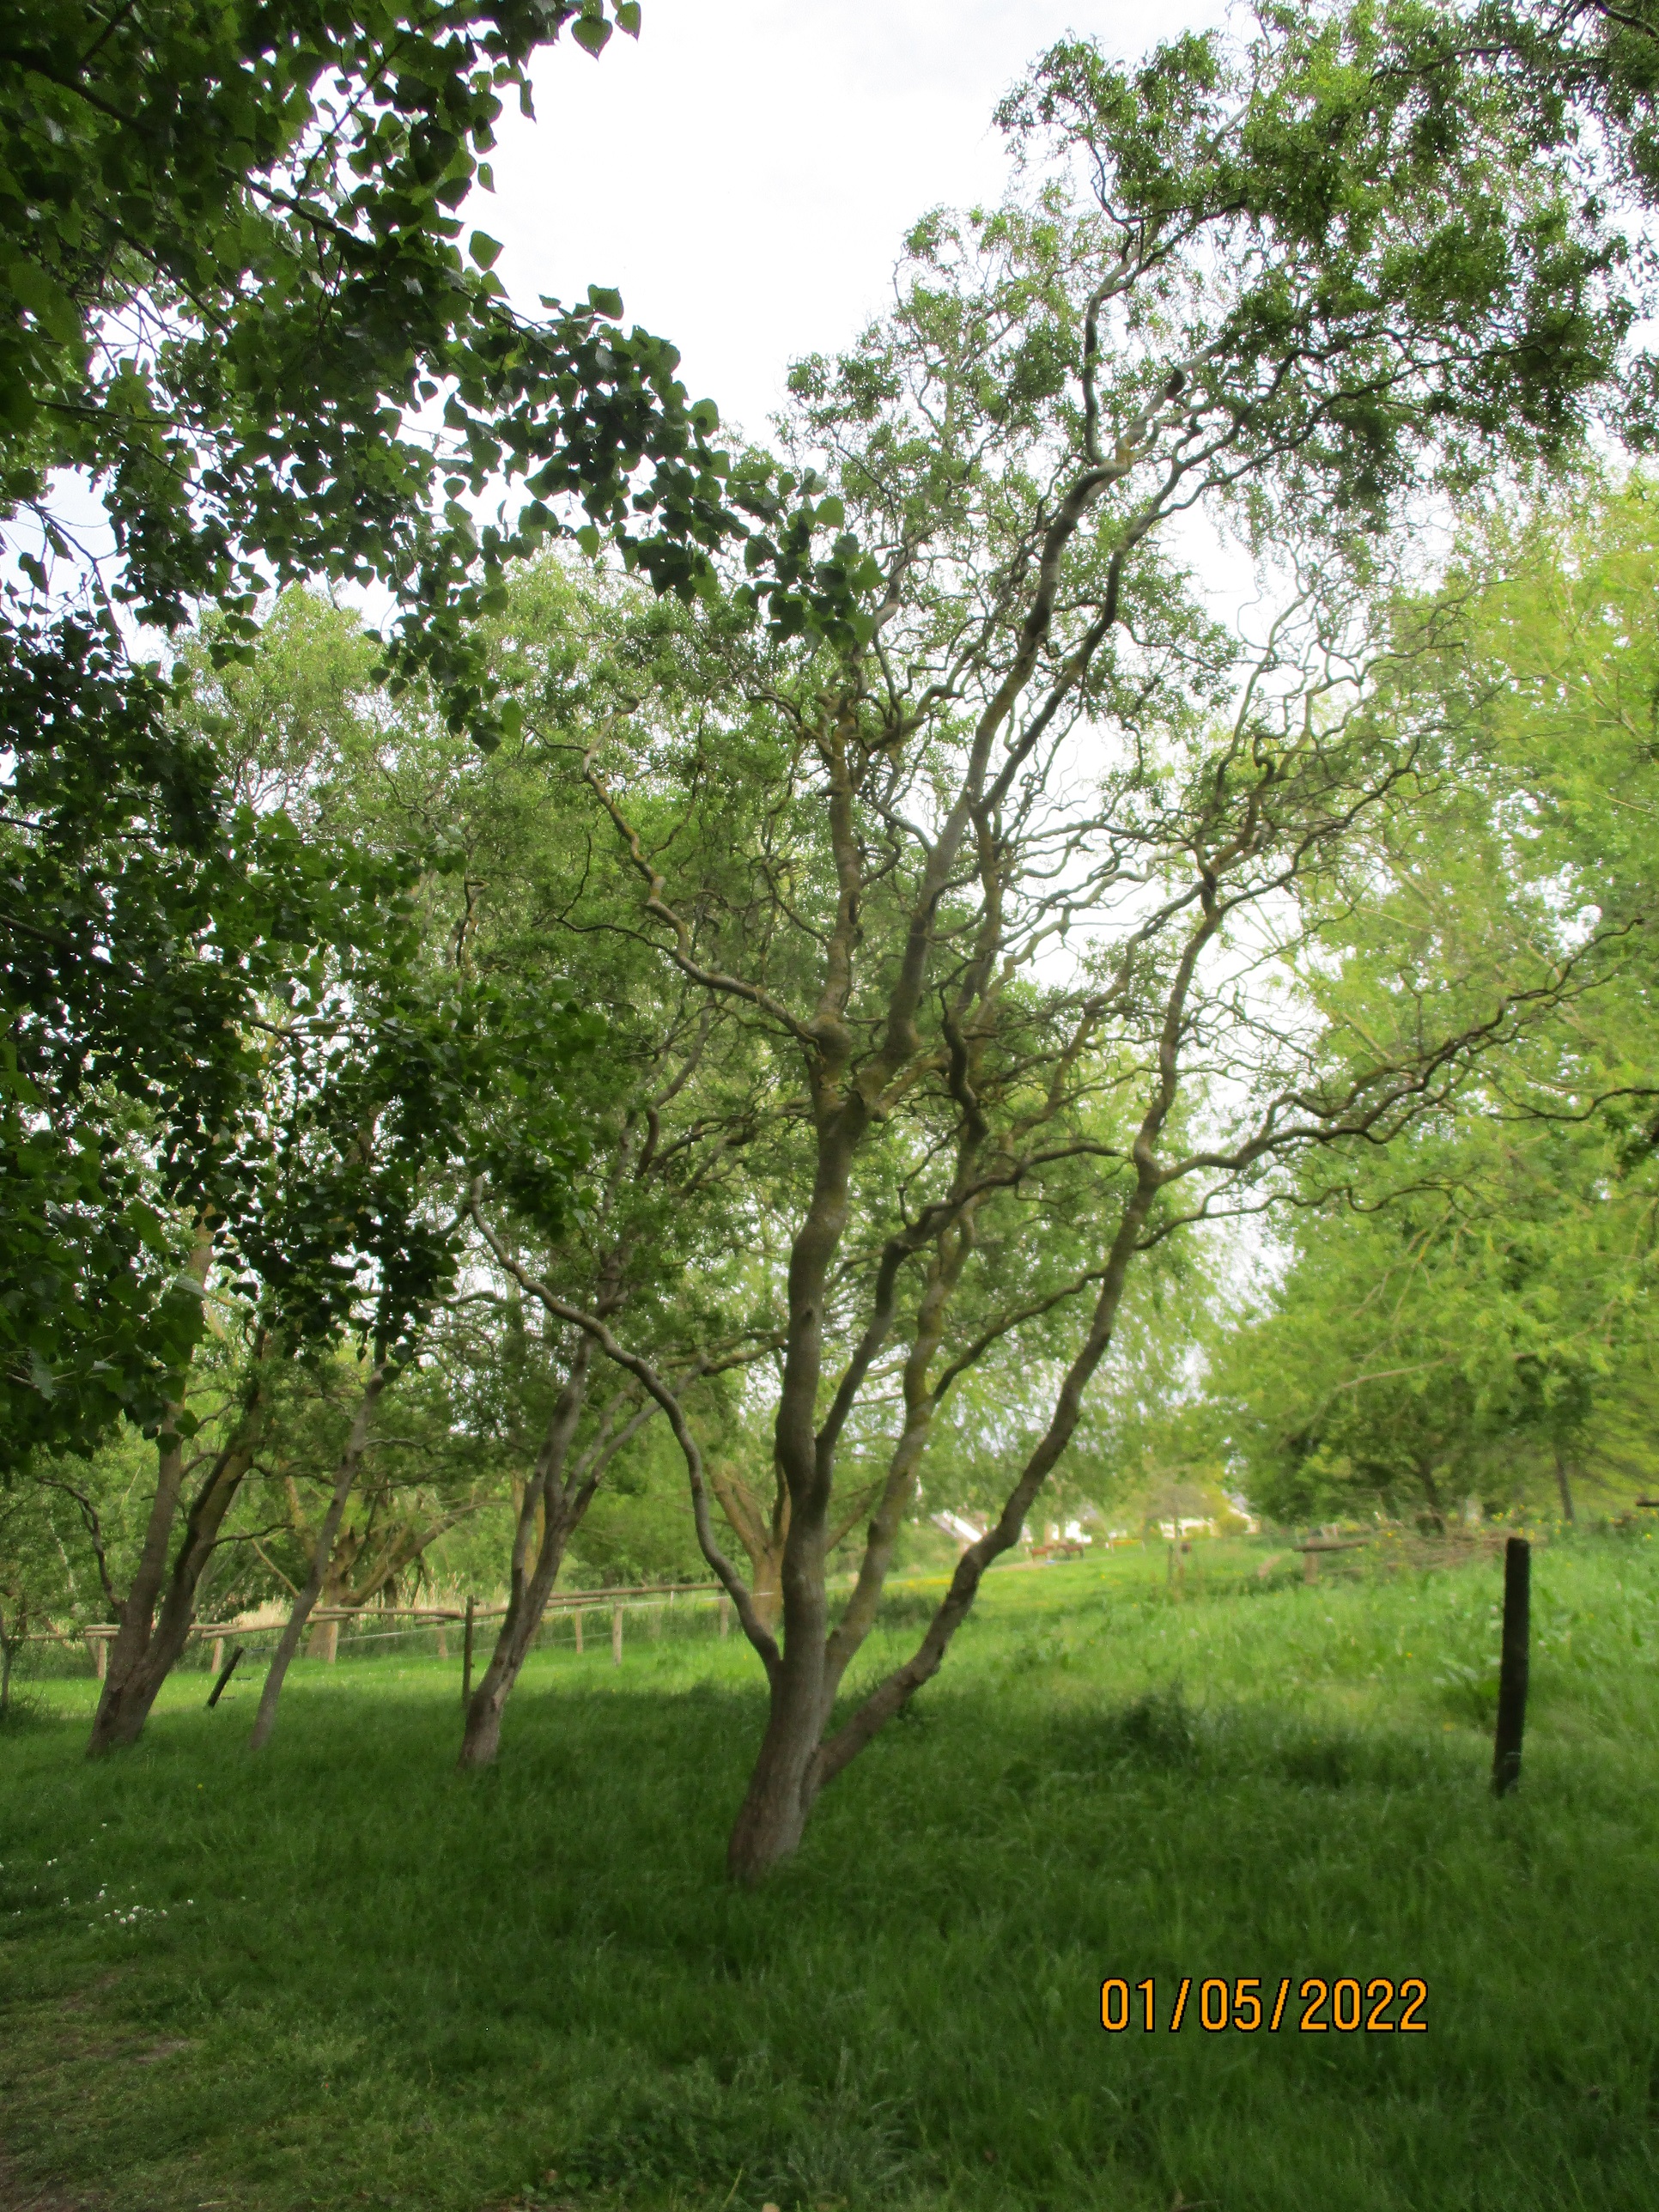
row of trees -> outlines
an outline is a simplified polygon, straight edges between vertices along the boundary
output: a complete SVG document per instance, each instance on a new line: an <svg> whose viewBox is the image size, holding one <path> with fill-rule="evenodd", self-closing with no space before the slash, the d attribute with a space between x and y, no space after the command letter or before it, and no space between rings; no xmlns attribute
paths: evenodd
<svg viewBox="0 0 1659 2212"><path fill-rule="evenodd" d="M14 1000L11 1497L73 1505L119 1620L93 1748L132 1740L179 1653L215 1559L270 1556L256 1509L306 1461L327 1503L285 1517L306 1562L256 1732L269 1735L285 1667L396 1454L428 1454L404 1565L447 1518L511 1486L507 1618L465 1717L462 1762L485 1764L553 1585L606 1482L680 1474L702 1559L729 1595L769 1685L769 1716L729 1861L750 1881L796 1847L817 1796L939 1668L980 1584L1070 1454L1106 1462L1154 1409L1191 1417L1194 1231L1231 1222L1243 1253L1295 1219L1280 1290L1212 1369L1228 1452L1286 1508L1440 1495L1450 1455L1519 1413L1568 1452L1614 1345L1639 1340L1645 1256L1641 841L1600 841L1595 745L1646 763L1620 661L1640 595L1581 581L1599 558L1642 573L1644 495L1589 501L1577 535L1471 523L1455 572L1433 587L1416 550L1424 522L1574 468L1602 398L1642 420L1628 252L1614 218L1646 189L1645 90L1622 19L1401 9L1270 12L1249 41L1182 40L1127 72L1066 41L1003 107L1025 185L996 212L927 217L908 240L893 310L843 356L798 365L781 457L714 455L713 422L657 380L665 447L617 432L608 467L658 456L650 485L590 494L622 556L590 564L501 535L445 572L441 619L367 657L342 617L291 592L256 649L240 601L207 622L161 691L114 686L98 714L141 696L155 760L195 763L205 827L187 839L125 754L118 800L82 820L56 764L96 754L48 717L4 831L19 940L43 943ZM909 1658L872 1669L867 1643L907 1522L951 1467L990 1510ZM118 1585L82 1462L119 1424L153 1440L155 1472ZM1194 519L1257 564L1261 612L1229 620L1193 568ZM460 362L461 438L520 421ZM354 174L401 153L350 120L329 144ZM672 560L641 541L626 501L669 518ZM515 447L502 431L473 454L475 489Z"/></svg>

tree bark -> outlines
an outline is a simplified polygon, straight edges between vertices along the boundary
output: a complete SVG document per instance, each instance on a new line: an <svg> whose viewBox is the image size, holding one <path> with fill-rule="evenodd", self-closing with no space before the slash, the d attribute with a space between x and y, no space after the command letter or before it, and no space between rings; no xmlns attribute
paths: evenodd
<svg viewBox="0 0 1659 2212"><path fill-rule="evenodd" d="M781 1605L782 1559L789 1522L788 1490L779 1482L773 1510L769 1514L744 1480L731 1469L711 1464L708 1473L709 1486L750 1561L751 1587L756 1613L769 1631L775 1629Z"/></svg>
<svg viewBox="0 0 1659 2212"><path fill-rule="evenodd" d="M374 1366L365 1382L360 1402L338 1463L333 1492L313 1553L311 1571L294 1601L289 1619L267 1673L250 1741L251 1750L263 1749L274 1729L277 1706L285 1677L325 1582L342 1518L368 1445L375 1408L390 1379L391 1369L383 1357Z"/></svg>
<svg viewBox="0 0 1659 2212"><path fill-rule="evenodd" d="M220 1528L256 1452L265 1412L264 1365L270 1345L263 1332L254 1347L252 1370L230 1439L214 1459L187 1514L184 1536L168 1576L167 1553L186 1474L183 1442L174 1418L158 1434L158 1479L134 1577L119 1613L88 1747L89 1758L137 1741L163 1681L184 1650L193 1619L196 1591L213 1553ZM184 1273L204 1286L212 1256L212 1231L201 1229Z"/></svg>
<svg viewBox="0 0 1659 2212"><path fill-rule="evenodd" d="M1573 1495L1571 1486L1570 1471L1564 1452L1558 1444L1554 1453L1555 1469L1564 1518L1571 1525L1576 1521Z"/></svg>
<svg viewBox="0 0 1659 2212"><path fill-rule="evenodd" d="M1087 1338L1063 1380L1048 1427L1026 1462L997 1522L962 1555L945 1598L913 1659L885 1679L832 1737L823 1739L830 1715L824 1703L810 1717L775 1688L766 1739L728 1849L728 1871L735 1881L752 1886L798 1847L816 1796L939 1670L953 1636L972 1605L984 1573L995 1559L1015 1545L1038 1491L1068 1444L1080 1415L1084 1391L1109 1349L1130 1266L1158 1187L1155 1175L1146 1173L1130 1200L1113 1243Z"/></svg>
<svg viewBox="0 0 1659 2212"><path fill-rule="evenodd" d="M162 1432L158 1483L138 1569L124 1605L88 1747L89 1758L137 1741L162 1684L184 1651L193 1621L197 1591L216 1546L218 1533L257 1452L266 1407L263 1380L255 1374L232 1438L216 1455L189 1509L180 1544L162 1593L167 1543L184 1481L182 1445L176 1436Z"/></svg>
<svg viewBox="0 0 1659 2212"><path fill-rule="evenodd" d="M27 1614L20 1612L15 1620L14 1633L8 1633L3 1616L0 1613L0 1722L4 1722L9 1711L10 1688L15 1650L26 1630Z"/></svg>
<svg viewBox="0 0 1659 2212"><path fill-rule="evenodd" d="M563 1495L562 1476L586 1399L592 1355L591 1340L585 1334L577 1339L566 1382L555 1405L531 1480L525 1486L517 1519L508 1605L490 1660L468 1704L458 1763L464 1770L489 1765L498 1754L504 1709L544 1614L569 1536L587 1500L585 1494L574 1513ZM533 1569L529 1565L532 1545L537 1549Z"/></svg>
<svg viewBox="0 0 1659 2212"><path fill-rule="evenodd" d="M1437 1487L1434 1479L1431 1462L1425 1459L1418 1463L1417 1472L1428 1507L1429 1516L1436 1530L1443 1534L1445 1527L1443 1511Z"/></svg>

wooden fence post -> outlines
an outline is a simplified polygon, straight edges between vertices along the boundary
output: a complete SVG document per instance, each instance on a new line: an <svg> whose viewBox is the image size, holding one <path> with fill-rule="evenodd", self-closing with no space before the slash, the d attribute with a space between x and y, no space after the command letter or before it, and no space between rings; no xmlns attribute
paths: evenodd
<svg viewBox="0 0 1659 2212"><path fill-rule="evenodd" d="M470 1705L473 1660L475 1598L469 1595L465 1607L464 1640L464 1668L462 1700L464 1709Z"/></svg>
<svg viewBox="0 0 1659 2212"><path fill-rule="evenodd" d="M216 1676L223 1665L224 1655L224 1638L219 1637L215 1639L212 1650L210 1667L213 1673Z"/></svg>
<svg viewBox="0 0 1659 2212"><path fill-rule="evenodd" d="M1506 1544L1500 1674L1492 1788L1499 1797L1512 1791L1519 1782L1528 1689L1529 1632L1529 1545L1524 1538L1510 1537Z"/></svg>
<svg viewBox="0 0 1659 2212"><path fill-rule="evenodd" d="M108 1658L108 1639L101 1636L90 1636L87 1638L94 1662L96 1679L101 1683L106 1679Z"/></svg>
<svg viewBox="0 0 1659 2212"><path fill-rule="evenodd" d="M723 1638L728 1635L730 1624L730 1601L727 1595L722 1594L719 1601L719 1634Z"/></svg>
<svg viewBox="0 0 1659 2212"><path fill-rule="evenodd" d="M623 1611L621 1604L613 1607L611 1639L613 1664L619 1667L622 1663L623 1628Z"/></svg>
<svg viewBox="0 0 1659 2212"><path fill-rule="evenodd" d="M222 1670L206 1702L209 1710L216 1706L244 1653L244 1647L238 1647L233 1650L228 1662Z"/></svg>
<svg viewBox="0 0 1659 2212"><path fill-rule="evenodd" d="M583 1656L583 1615L580 1607L574 1610L574 1641L576 1656Z"/></svg>

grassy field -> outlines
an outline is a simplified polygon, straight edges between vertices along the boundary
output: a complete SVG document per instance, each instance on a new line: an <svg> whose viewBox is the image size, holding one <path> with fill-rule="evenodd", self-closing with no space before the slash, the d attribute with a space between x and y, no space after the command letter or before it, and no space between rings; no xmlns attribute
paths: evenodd
<svg viewBox="0 0 1659 2212"><path fill-rule="evenodd" d="M207 1713L199 1674L173 1685L138 1750L94 1770L81 1759L90 1681L39 1685L33 1718L0 1737L0 2206L155 2212L364 2206L459 2212L504 2206L1055 2212L1354 2212L1659 2205L1659 1544L1605 1538L1549 1547L1535 1559L1533 1700L1522 1792L1499 1804L1486 1794L1500 1569L1263 1583L1244 1547L1203 1547L1182 1594L1142 1554L995 1577L939 1683L834 1787L799 1858L758 1896L722 1885L721 1850L762 1712L753 1667L737 1639L632 1638L619 1670L605 1640L535 1657L511 1709L501 1763L482 1778L455 1774L459 1664L404 1656L295 1669L267 1759L246 1757L258 1675ZM1181 1976L1424 1978L1425 2035L1297 2033L1295 1995L1279 2034L1166 2027ZM1103 2033L1098 1990L1103 1975L1158 1978L1158 2031ZM896 1599L887 1650L909 1637L917 1591Z"/></svg>

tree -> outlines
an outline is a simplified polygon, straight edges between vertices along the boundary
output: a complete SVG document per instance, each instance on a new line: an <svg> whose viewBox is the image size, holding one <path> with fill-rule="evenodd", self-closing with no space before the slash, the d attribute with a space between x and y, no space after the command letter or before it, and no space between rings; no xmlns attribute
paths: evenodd
<svg viewBox="0 0 1659 2212"><path fill-rule="evenodd" d="M257 805L265 687L216 689L206 654L191 664L202 690L194 708L246 787L241 812L307 881L370 887L330 943L289 949L264 972L257 997L239 981L240 1097L228 1129L205 1130L196 1156L212 1170L194 1206L188 1279L197 1297L228 1295L243 1335L230 1400L211 1449L194 1453L190 1357L173 1369L151 1421L159 1455L149 1526L122 1602L91 1746L97 1752L134 1738L187 1638L198 1587L267 1433L280 1376L289 1362L325 1360L349 1338L369 1347L364 1388L375 1401L408 1357L457 1262L461 1216L456 1202L492 1090L510 1081L535 1102L521 1116L516 1158L550 1218L568 1200L581 1145L562 1103L560 1076L592 1045L593 1021L562 1002L525 1006L429 958L421 902L422 858L328 824L311 800L312 754L350 749L356 719L349 684L362 665L346 655L308 697L309 721L286 726L286 752L274 766L291 779L291 815ZM149 1167L162 1203L178 1197L152 1143ZM218 948L216 915L201 915L202 966ZM300 620L275 632L279 647L307 629ZM368 1439L365 1430L350 1460L353 1475Z"/></svg>
<svg viewBox="0 0 1659 2212"><path fill-rule="evenodd" d="M323 1551L322 1519L308 1501L307 1486L342 1457L359 1377L356 1361L343 1358L293 1370L253 1469L260 1487L252 1511L265 1525L252 1539L253 1550L273 1584L296 1595L320 1556L324 1565L317 1605L336 1616L393 1601L425 1577L429 1550L493 1502L504 1486L504 1456L493 1438L472 1430L471 1350L454 1325L467 1309L447 1299L438 1306L398 1381L393 1426L370 1438L364 1468L347 1499L331 1549ZM312 1656L332 1660L337 1650L339 1619L315 1621L307 1647Z"/></svg>
<svg viewBox="0 0 1659 2212"><path fill-rule="evenodd" d="M1248 671L1154 547L1170 518L1206 501L1340 574L1344 542L1418 486L1462 481L1486 459L1559 452L1613 363L1624 310L1600 293L1607 248L1587 228L1562 161L1534 161L1525 104L1504 83L1447 62L1429 82L1399 67L1415 17L1273 16L1246 49L1185 40L1127 75L1078 42L1056 48L1004 113L1010 128L1055 155L1055 174L1030 202L962 225L934 216L915 232L896 313L844 358L798 369L795 453L828 456L823 529L848 522L875 568L872 639L754 653L714 635L696 742L651 742L651 705L591 722L589 775L640 885L641 918L679 976L754 1024L798 1069L796 1192L774 1450L790 1504L779 1638L700 1519L704 1547L768 1672L770 1717L729 1860L750 1881L794 1848L817 1794L936 1670L988 1564L1010 1545L1073 1432L1139 1255L1191 1217L1217 1212L1299 1147L1387 1139L1455 1082L1457 1069L1559 988L1548 961L1511 992L1455 977L1434 1021L1367 1041L1337 1021L1305 1036L1237 981L1266 957L1309 969L1355 824L1404 794L1414 754L1371 718L1372 692L1427 641L1351 653L1351 611L1313 585ZM1086 1184L1100 1241L1075 1277L1036 1280L990 1322L991 1340L1074 1300L1087 1302L1045 1429L913 1656L836 1717L837 1697L869 1629L939 1402L988 1334L954 1339L955 1300L994 1231L1017 1245L1035 1194ZM902 1406L853 1597L832 1623L824 1577L838 1457L878 1355L902 1364ZM718 869L692 823L750 820L752 787L774 793L756 842L731 842ZM645 1381L619 1330L590 1312L579 1323ZM678 1425L696 1503L706 1487L696 1436ZM657 826L668 781L680 795L675 833Z"/></svg>
<svg viewBox="0 0 1659 2212"><path fill-rule="evenodd" d="M267 669L227 671L222 687L246 729L248 777L283 799L312 841L387 856L416 848L428 862L411 890L420 951L411 969L434 1005L478 1007L496 1044L531 1038L557 1056L557 1087L529 1060L467 1060L459 1110L445 1102L401 1127L417 1162L429 1159L432 1131L459 1110L466 1137L445 1198L428 1176L429 1205L463 1207L478 1237L466 1255L465 1287L410 1353L419 1363L441 1345L465 1366L458 1395L466 1427L514 1479L515 1516L507 1615L472 1698L462 1752L467 1765L493 1759L507 1704L564 1561L602 1479L622 1466L658 1409L634 1380L615 1375L561 1318L538 1330L525 1322L526 1285L554 1278L566 1295L605 1315L626 1311L634 1338L704 1401L770 1340L750 1326L751 1270L743 1258L742 1164L766 1140L768 1081L739 1024L710 1012L637 942L630 891L588 888L591 800L575 763L522 726L488 756L409 695L357 716L325 709L319 674L339 651L338 626L314 605L295 601L276 626L283 650ZM551 561L518 575L488 650L510 700L589 686L592 664L628 674L620 596L603 584L582 590ZM687 618L672 604L646 625L643 666L672 662ZM327 1525L313 1537L295 1614L328 1573ZM583 1153L574 1203L553 1133L580 1129ZM336 1529L344 1527L355 1470L343 1450L335 1474ZM593 1050L569 1052L577 977ZM343 1079L337 1070L314 1092L338 1121ZM394 1163L376 1122L377 1158Z"/></svg>
<svg viewBox="0 0 1659 2212"><path fill-rule="evenodd" d="M1616 488L1590 475L1536 504L1471 518L1443 604L1456 611L1455 648L1419 663L1414 686L1435 720L1439 805L1375 844L1367 897L1334 938L1331 994L1362 1025L1403 979L1425 990L1449 959L1483 963L1499 988L1548 945L1575 973L1561 1021L1485 1070L1458 1120L1424 1129L1388 1159L1358 1163L1349 1186L1294 1222L1285 1279L1224 1362L1255 1495L1269 1511L1410 1506L1439 1521L1449 1492L1510 1504L1553 1487L1565 1517L1575 1517L1573 1476L1646 1480L1648 1454L1620 1431L1621 1407L1645 1403L1653 1345L1648 1315L1653 1267L1653 703L1659 678L1653 490L1639 474Z"/></svg>
<svg viewBox="0 0 1659 2212"><path fill-rule="evenodd" d="M617 25L636 35L639 9L597 0L459 0L412 21L372 4L341 15L303 0L250 15L158 0L109 16L78 0L58 0L9 26L0 219L7 243L3 489L7 514L33 513L48 551L64 557L69 541L47 507L52 471L76 467L104 494L121 566L112 592L147 623L173 630L204 601L224 610L224 644L251 636L257 596L273 580L324 574L386 586L406 616L392 647L400 673L428 672L456 720L493 728L471 615L500 601L503 563L554 525L549 499L573 493L660 583L690 584L697 548L727 527L711 407L688 408L665 342L614 327L621 302L605 289L535 324L512 312L489 267L500 249L455 211L490 179L487 157L505 93L529 104L529 60L564 29L596 54ZM508 522L480 530L454 495L500 477L526 483L530 502ZM72 688L80 631L12 622L9 658L23 670L57 638L58 676ZM427 407L441 415L436 439L414 419ZM25 554L38 589L48 589L40 556Z"/></svg>
<svg viewBox="0 0 1659 2212"><path fill-rule="evenodd" d="M250 652L262 593L299 577L380 587L395 612L381 657L392 686L429 685L447 720L488 746L503 734L477 617L502 604L507 564L557 531L611 544L659 589L690 593L707 573L707 549L756 522L756 563L778 620L844 619L839 580L817 575L764 463L720 451L713 403L689 402L665 341L620 325L621 299L605 287L532 320L511 309L490 267L499 248L457 210L490 180L487 156L505 94L528 106L531 58L565 29L592 54L640 21L635 0L454 0L414 18L373 3L343 13L303 0L255 9L150 0L111 11L85 0L52 0L0 23L0 526L23 580L0 586L0 721L7 731L0 906L10 938L0 1124L12 1189L0 1270L18 1289L5 1316L14 1448L86 1446L125 1413L153 1427L196 1319L127 1155L124 1106L139 1099L162 1162L165 1204L192 1214L246 1102L245 1021L274 969L337 940L325 886L295 878L276 823L232 811L211 745L179 708L194 673L133 659L133 623L172 637L204 610L216 658ZM74 471L103 505L112 553L77 536L57 493ZM503 495L494 521L477 511L491 487Z"/></svg>

